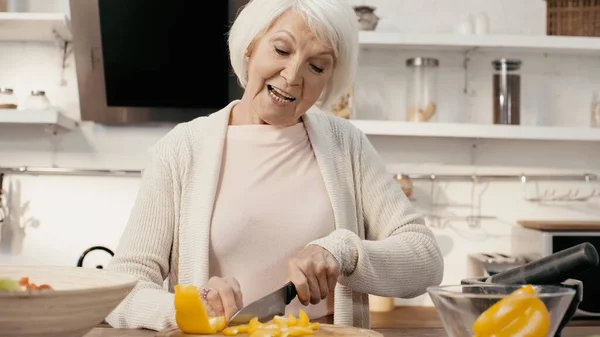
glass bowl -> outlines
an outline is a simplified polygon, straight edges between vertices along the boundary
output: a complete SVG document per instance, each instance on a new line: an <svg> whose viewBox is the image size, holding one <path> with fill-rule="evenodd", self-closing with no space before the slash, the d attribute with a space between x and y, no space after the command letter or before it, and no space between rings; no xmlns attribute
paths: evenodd
<svg viewBox="0 0 600 337"><path fill-rule="evenodd" d="M435 286L426 289L449 337L488 336L515 336L548 337L554 336L576 292L572 289L559 286L543 285L513 285L488 284L484 285L457 285ZM524 333L526 329L530 333Z"/></svg>

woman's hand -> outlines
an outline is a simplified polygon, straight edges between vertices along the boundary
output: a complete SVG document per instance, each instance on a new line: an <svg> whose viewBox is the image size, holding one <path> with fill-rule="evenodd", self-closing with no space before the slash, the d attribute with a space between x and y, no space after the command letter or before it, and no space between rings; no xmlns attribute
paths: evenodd
<svg viewBox="0 0 600 337"><path fill-rule="evenodd" d="M243 307L242 296L239 283L235 278L231 277L219 278L221 277L212 277L200 290L200 295L205 305L208 316L214 317L219 316L225 316L226 320L227 320Z"/></svg>
<svg viewBox="0 0 600 337"><path fill-rule="evenodd" d="M295 258L291 259L288 265L288 274L291 282L295 285L299 300L303 305L316 304L327 297L330 292L334 289L340 274L340 264L330 252L318 245L309 245L302 250Z"/></svg>

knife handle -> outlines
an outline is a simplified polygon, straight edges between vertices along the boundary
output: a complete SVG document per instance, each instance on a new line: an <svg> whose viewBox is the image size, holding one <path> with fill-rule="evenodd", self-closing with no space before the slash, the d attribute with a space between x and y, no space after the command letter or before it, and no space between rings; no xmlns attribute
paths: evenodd
<svg viewBox="0 0 600 337"><path fill-rule="evenodd" d="M292 282L290 282L286 285L285 290L284 296L285 304L287 305L297 296L297 292L295 286Z"/></svg>
<svg viewBox="0 0 600 337"><path fill-rule="evenodd" d="M587 242L571 247L518 267L513 268L490 277L486 282L491 283L516 284L557 284L561 283L567 279L573 278L591 268L596 267L599 263L599 256L597 251L592 244Z"/></svg>

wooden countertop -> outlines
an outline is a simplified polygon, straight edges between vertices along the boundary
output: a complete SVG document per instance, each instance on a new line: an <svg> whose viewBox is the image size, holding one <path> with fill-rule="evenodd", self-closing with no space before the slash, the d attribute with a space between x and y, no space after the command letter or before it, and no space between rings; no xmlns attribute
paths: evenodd
<svg viewBox="0 0 600 337"><path fill-rule="evenodd" d="M394 311L385 313L371 313L371 328L382 333L386 337L447 337L445 332L435 310L430 307L398 307ZM584 320L578 319L572 320L567 328L563 330L562 337L588 337L600 333L600 319L596 320ZM151 337L155 336L156 332L147 330L138 330L116 329L111 328L106 325L99 325L84 337Z"/></svg>

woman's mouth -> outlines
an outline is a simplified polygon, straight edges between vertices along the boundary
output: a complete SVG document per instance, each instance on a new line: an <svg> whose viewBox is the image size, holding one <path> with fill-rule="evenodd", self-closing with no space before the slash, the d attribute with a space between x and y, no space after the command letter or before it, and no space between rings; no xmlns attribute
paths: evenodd
<svg viewBox="0 0 600 337"><path fill-rule="evenodd" d="M291 103L292 102L296 100L297 99L288 93L280 89L268 84L267 87L270 97L278 103L283 104Z"/></svg>

